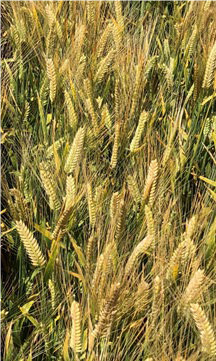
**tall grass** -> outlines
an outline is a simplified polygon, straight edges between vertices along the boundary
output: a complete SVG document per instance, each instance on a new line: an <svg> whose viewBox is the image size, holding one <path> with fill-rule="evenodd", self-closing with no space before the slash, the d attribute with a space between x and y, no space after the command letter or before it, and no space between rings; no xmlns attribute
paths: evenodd
<svg viewBox="0 0 216 361"><path fill-rule="evenodd" d="M113 360L117 361L160 360L215 360L216 340L215 284L216 274L215 168L216 124L215 112L216 68L215 51L216 29L216 10L214 2L156 2L108 1L10 2L2 1L2 100L1 104L2 128L2 307L1 311L3 359L8 361L55 360Z"/></svg>

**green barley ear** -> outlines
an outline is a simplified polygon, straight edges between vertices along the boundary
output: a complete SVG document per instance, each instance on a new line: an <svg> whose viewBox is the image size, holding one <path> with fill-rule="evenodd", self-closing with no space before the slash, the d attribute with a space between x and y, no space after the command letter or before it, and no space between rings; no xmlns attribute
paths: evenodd
<svg viewBox="0 0 216 361"><path fill-rule="evenodd" d="M84 140L85 134L85 129L83 128L79 128L75 136L70 150L68 155L66 163L64 169L67 174L72 173L79 164L81 157Z"/></svg>
<svg viewBox="0 0 216 361"><path fill-rule="evenodd" d="M158 173L158 164L156 159L152 161L151 162L149 168L147 177L144 188L143 196L144 202L148 197L150 193L150 200L149 198L150 204L151 205L152 205L154 198L156 184Z"/></svg>
<svg viewBox="0 0 216 361"><path fill-rule="evenodd" d="M53 104L56 94L56 76L54 64L52 60L53 59L48 58L46 62L47 64L47 72L48 78L50 82L50 99Z"/></svg>
<svg viewBox="0 0 216 361"><path fill-rule="evenodd" d="M200 335L202 346L202 351L206 354L212 357L216 356L216 341L212 327L207 318L204 312L200 306L199 304L191 304L190 308L193 318L200 333Z"/></svg>
<svg viewBox="0 0 216 361"><path fill-rule="evenodd" d="M208 88L211 86L214 76L214 71L216 67L216 42L215 42L212 48L207 61L204 78L202 86L204 88Z"/></svg>
<svg viewBox="0 0 216 361"><path fill-rule="evenodd" d="M38 244L36 240L33 236L32 234L22 221L18 221L20 222L16 222L16 226L21 239L23 243L27 253L31 261L34 266L42 266L45 264L45 260L42 254Z"/></svg>
<svg viewBox="0 0 216 361"><path fill-rule="evenodd" d="M66 89L64 93L65 95L65 101L67 108L68 115L71 128L74 129L76 126L78 121L76 113L71 99L69 94Z"/></svg>
<svg viewBox="0 0 216 361"><path fill-rule="evenodd" d="M71 312L72 324L70 342L70 346L76 354L77 353L81 352L81 323L80 310L80 306L78 302L74 301L73 300L71 307Z"/></svg>
<svg viewBox="0 0 216 361"><path fill-rule="evenodd" d="M51 209L55 210L59 210L60 206L56 193L56 189L53 175L51 173L46 163L45 162L41 162L40 167L40 175L42 182L43 187L45 190L49 198L49 204Z"/></svg>
<svg viewBox="0 0 216 361"><path fill-rule="evenodd" d="M116 122L115 131L115 135L113 147L112 152L111 163L111 167L114 168L115 168L117 164L118 150L119 143L120 129L120 122L118 121Z"/></svg>
<svg viewBox="0 0 216 361"><path fill-rule="evenodd" d="M131 142L130 147L130 151L132 152L136 150L139 146L140 141L143 131L144 127L148 117L148 113L145 111L143 111L140 116L137 128L136 129L135 134Z"/></svg>

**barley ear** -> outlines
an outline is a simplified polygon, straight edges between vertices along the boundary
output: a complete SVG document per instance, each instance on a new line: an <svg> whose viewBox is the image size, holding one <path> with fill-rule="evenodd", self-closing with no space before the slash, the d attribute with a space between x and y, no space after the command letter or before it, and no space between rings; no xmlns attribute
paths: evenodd
<svg viewBox="0 0 216 361"><path fill-rule="evenodd" d="M70 125L73 130L76 127L77 123L78 122L76 113L71 99L69 94L65 89L64 95L65 93L65 101L67 109Z"/></svg>
<svg viewBox="0 0 216 361"><path fill-rule="evenodd" d="M111 167L114 168L115 168L117 164L118 152L119 143L120 127L120 122L118 121L116 122L115 133L114 143L113 145L111 161Z"/></svg>
<svg viewBox="0 0 216 361"><path fill-rule="evenodd" d="M155 231L153 215L151 210L146 204L145 209L145 213L147 225L147 229L148 233L147 233L152 242L152 246L154 247L155 243Z"/></svg>
<svg viewBox="0 0 216 361"><path fill-rule="evenodd" d="M142 255L146 253L149 248L151 244L151 238L148 236L147 236L140 242L138 244L134 249L131 254L126 264L125 269L125 278L126 278L131 274L132 270L135 266L137 259Z"/></svg>
<svg viewBox="0 0 216 361"><path fill-rule="evenodd" d="M66 190L65 205L65 209L69 208L72 203L73 202L75 201L76 191L75 181L73 176L72 175L68 175L67 177L66 184Z"/></svg>
<svg viewBox="0 0 216 361"><path fill-rule="evenodd" d="M66 163L64 168L65 172L69 174L70 173L74 171L77 166L78 166L81 159L82 150L84 141L85 133L85 129L83 128L79 128L75 136L70 150L68 155Z"/></svg>
<svg viewBox="0 0 216 361"><path fill-rule="evenodd" d="M91 226L93 227L95 223L96 219L96 209L95 204L92 193L92 187L90 183L88 181L87 186L87 197L88 203L89 217Z"/></svg>
<svg viewBox="0 0 216 361"><path fill-rule="evenodd" d="M48 58L47 61L47 75L49 79L50 83L50 99L53 104L56 94L56 76L54 64L52 60L53 59Z"/></svg>
<svg viewBox="0 0 216 361"><path fill-rule="evenodd" d="M42 266L45 264L45 260L42 254L38 244L36 240L33 236L32 234L22 221L18 221L20 222L16 222L16 226L21 239L23 243L27 253L31 261L34 266Z"/></svg>
<svg viewBox="0 0 216 361"><path fill-rule="evenodd" d="M148 113L144 111L143 111L140 116L137 128L136 129L135 133L130 145L130 151L132 152L136 150L139 146L140 141L143 131L144 127L148 117Z"/></svg>
<svg viewBox="0 0 216 361"><path fill-rule="evenodd" d="M208 88L211 86L214 76L214 72L216 65L216 42L215 42L212 48L207 61L204 78L202 86L204 88Z"/></svg>
<svg viewBox="0 0 216 361"><path fill-rule="evenodd" d="M194 320L199 331L202 345L202 351L210 356L216 356L216 341L212 327L207 318L204 312L200 306L199 304L191 304L191 305L190 309Z"/></svg>
<svg viewBox="0 0 216 361"><path fill-rule="evenodd" d="M48 166L46 162L41 162L40 167L40 175L42 182L43 187L45 190L49 198L49 204L51 209L59 210L60 206L56 193L55 184L53 176L49 170Z"/></svg>
<svg viewBox="0 0 216 361"><path fill-rule="evenodd" d="M115 308L117 300L119 295L120 287L120 283L114 283L116 284L112 284L109 295L105 301L103 308L102 308L100 313L98 322L93 331L92 334L94 338L104 334L108 328L112 321L113 316L113 312Z"/></svg>
<svg viewBox="0 0 216 361"><path fill-rule="evenodd" d="M189 308L189 304L194 301L198 299L201 293L205 278L204 271L200 269L198 269L193 276L190 281L184 293L180 302L181 305L183 310L187 312L187 308Z"/></svg>
<svg viewBox="0 0 216 361"><path fill-rule="evenodd" d="M158 164L156 159L154 160L152 160L150 164L147 177L144 188L143 197L144 202L149 196L150 194L150 199L149 199L151 206L154 200L155 190L158 173ZM152 189L152 193L151 191Z"/></svg>
<svg viewBox="0 0 216 361"><path fill-rule="evenodd" d="M71 331L70 346L73 350L76 353L81 352L81 325L80 308L79 303L75 301L74 300L71 306L71 310L72 326Z"/></svg>

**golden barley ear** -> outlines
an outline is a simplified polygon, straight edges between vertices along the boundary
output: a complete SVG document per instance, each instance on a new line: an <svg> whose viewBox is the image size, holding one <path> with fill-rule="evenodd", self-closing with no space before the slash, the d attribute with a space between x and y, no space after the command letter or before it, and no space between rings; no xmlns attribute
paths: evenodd
<svg viewBox="0 0 216 361"><path fill-rule="evenodd" d="M17 213L18 211L19 217L20 219L24 219L24 220L27 224L29 221L29 211L26 202L26 200L22 194L18 189L14 188L13 188L11 189L10 190L10 194L14 196L15 198L15 203L12 204L12 208L15 206ZM17 218L16 216L15 218Z"/></svg>
<svg viewBox="0 0 216 361"><path fill-rule="evenodd" d="M87 186L87 197L88 203L89 217L91 226L94 227L94 226L96 219L96 209L95 204L92 193L92 187L90 183L88 181Z"/></svg>
<svg viewBox="0 0 216 361"><path fill-rule="evenodd" d="M96 285L99 284L100 279L103 265L104 259L104 255L102 252L98 258L96 265L96 266L92 280L91 287L92 285L92 292L95 293L96 293Z"/></svg>
<svg viewBox="0 0 216 361"><path fill-rule="evenodd" d="M55 287L53 281L50 279L49 278L48 285L51 297L51 302L52 308L54 311L55 307Z"/></svg>
<svg viewBox="0 0 216 361"><path fill-rule="evenodd" d="M191 304L190 308L193 318L200 333L200 335L202 346L202 351L208 355L214 357L212 356L216 356L216 341L212 327L205 314L199 304Z"/></svg>
<svg viewBox="0 0 216 361"><path fill-rule="evenodd" d="M78 302L74 301L73 300L71 307L71 312L72 324L70 342L70 346L76 354L77 353L81 352L81 323L80 310L80 306Z"/></svg>
<svg viewBox="0 0 216 361"><path fill-rule="evenodd" d="M65 209L69 208L74 201L75 201L76 191L75 181L73 176L72 175L68 175L67 177L66 184L66 190L65 205Z"/></svg>
<svg viewBox="0 0 216 361"><path fill-rule="evenodd" d="M86 253L86 273L88 276L88 277L90 276L92 263L91 262L93 251L93 247L95 243L95 239L94 235L91 235L88 240L87 244Z"/></svg>
<svg viewBox="0 0 216 361"><path fill-rule="evenodd" d="M131 274L136 262L139 257L147 252L152 243L152 239L148 236L147 236L140 242L138 244L134 249L131 254L126 264L125 269L125 278L126 278Z"/></svg>
<svg viewBox="0 0 216 361"><path fill-rule="evenodd" d="M112 271L112 265L113 267L112 260L112 255L114 244L109 243L106 247L103 254L104 254L103 265L102 269L101 270L100 282L98 284L97 290L98 298L97 296L97 301L99 308L100 310L101 308L102 302L104 298L104 294L106 293L107 286L109 279L109 277Z"/></svg>
<svg viewBox="0 0 216 361"><path fill-rule="evenodd" d="M67 174L72 173L79 164L79 163L81 159L82 150L84 142L85 133L85 129L83 128L79 128L75 136L70 150L65 165L64 169Z"/></svg>
<svg viewBox="0 0 216 361"><path fill-rule="evenodd" d="M9 312L5 310L1 310L0 313L0 323L3 322L8 313Z"/></svg>
<svg viewBox="0 0 216 361"><path fill-rule="evenodd" d="M41 162L40 167L40 175L42 182L43 187L45 190L49 198L49 204L51 209L55 210L59 210L60 206L56 193L56 189L54 180L53 176L50 171L47 163L45 162Z"/></svg>
<svg viewBox="0 0 216 361"><path fill-rule="evenodd" d="M119 25L121 29L122 32L124 29L124 19L122 13L122 6L121 1L116 1L115 4L115 8L116 18Z"/></svg>
<svg viewBox="0 0 216 361"><path fill-rule="evenodd" d="M135 203L140 203L141 201L141 194L136 180L134 176L130 175L128 175L127 180L128 188L131 195Z"/></svg>
<svg viewBox="0 0 216 361"><path fill-rule="evenodd" d="M163 280L158 276L156 276L153 283L153 300L152 304L151 321L151 327L155 325L156 323L157 318L159 315L161 311L161 307L163 306L164 296L164 287Z"/></svg>
<svg viewBox="0 0 216 361"><path fill-rule="evenodd" d="M171 257L170 261L168 265L166 276L167 279L174 280L178 277L179 270L182 265L185 265L188 260L188 258L193 258L195 254L196 250L196 248L194 244L189 237L181 241L176 249L173 253Z"/></svg>
<svg viewBox="0 0 216 361"><path fill-rule="evenodd" d="M120 122L118 121L116 122L115 131L115 135L113 147L112 152L111 163L111 167L114 168L115 168L117 164L118 152L119 143L120 129Z"/></svg>
<svg viewBox="0 0 216 361"><path fill-rule="evenodd" d="M69 94L66 89L64 93L65 95L65 101L68 113L70 126L71 126L73 130L76 126L78 121L76 113L71 99Z"/></svg>
<svg viewBox="0 0 216 361"><path fill-rule="evenodd" d="M111 285L111 288L109 294L104 303L104 305L100 313L97 325L95 327L92 333L93 337L95 338L105 333L112 321L113 316L113 312L115 308L118 298L120 290L120 283L116 283Z"/></svg>
<svg viewBox="0 0 216 361"><path fill-rule="evenodd" d="M199 298L202 291L202 287L204 283L205 277L204 271L200 269L198 269L193 276L190 281L180 301L180 307L181 307L183 311L187 311L189 308L190 303L198 299Z"/></svg>
<svg viewBox="0 0 216 361"><path fill-rule="evenodd" d="M216 65L216 42L215 42L212 48L207 61L204 78L202 86L204 88L209 88L211 85L214 77L214 73Z"/></svg>
<svg viewBox="0 0 216 361"><path fill-rule="evenodd" d="M106 124L104 125L109 129L113 128L112 127L111 114L110 116L109 110L107 104L104 104L102 108L101 117L101 125L102 125Z"/></svg>
<svg viewBox="0 0 216 361"><path fill-rule="evenodd" d="M158 173L158 164L156 159L154 160L152 160L150 164L147 177L144 188L143 197L144 202L149 196L150 195L149 201L151 206L153 204L154 198L156 185Z"/></svg>
<svg viewBox="0 0 216 361"><path fill-rule="evenodd" d="M97 46L97 58L101 57L103 54L106 44L111 32L111 24L108 24L104 30L101 36Z"/></svg>
<svg viewBox="0 0 216 361"><path fill-rule="evenodd" d="M98 70L95 76L94 81L98 83L99 83L103 80L104 76L107 72L112 62L114 55L114 51L112 48L107 55L101 60L98 66Z"/></svg>
<svg viewBox="0 0 216 361"><path fill-rule="evenodd" d="M46 153L46 158L50 159L51 158L54 156L54 150L58 151L62 145L64 141L64 138L63 137L55 141L52 145L47 148Z"/></svg>
<svg viewBox="0 0 216 361"><path fill-rule="evenodd" d="M146 204L145 209L145 213L147 225L147 232L148 232L147 234L150 238L152 242L152 246L154 247L155 243L155 229L153 215L151 209Z"/></svg>
<svg viewBox="0 0 216 361"><path fill-rule="evenodd" d="M88 98L87 97L86 102L87 109L91 117L92 124L94 132L94 134L95 136L98 132L98 125L97 116L94 109L93 103L91 99L92 98Z"/></svg>
<svg viewBox="0 0 216 361"><path fill-rule="evenodd" d="M27 253L31 261L34 266L42 266L45 264L45 260L42 254L38 244L36 240L33 236L32 234L22 221L18 221L20 222L16 222L16 226L21 239L23 243Z"/></svg>
<svg viewBox="0 0 216 361"><path fill-rule="evenodd" d="M193 31L187 45L185 52L187 55L188 60L192 55L193 54L196 43L198 30L197 27L196 23L193 27Z"/></svg>
<svg viewBox="0 0 216 361"><path fill-rule="evenodd" d="M139 146L140 141L143 131L144 127L148 117L148 113L145 111L143 111L140 116L139 119L138 125L136 129L135 133L130 145L130 151L132 152L136 150Z"/></svg>
<svg viewBox="0 0 216 361"><path fill-rule="evenodd" d="M67 208L64 208L60 215L54 230L52 234L52 237L55 241L58 237L62 237L64 230L65 226L66 226L70 216L71 216L73 209L74 204L72 203L71 203L67 205Z"/></svg>
<svg viewBox="0 0 216 361"><path fill-rule="evenodd" d="M54 64L52 60L53 59L48 58L46 62L47 64L47 75L49 79L50 83L50 99L53 104L56 94L56 76Z"/></svg>

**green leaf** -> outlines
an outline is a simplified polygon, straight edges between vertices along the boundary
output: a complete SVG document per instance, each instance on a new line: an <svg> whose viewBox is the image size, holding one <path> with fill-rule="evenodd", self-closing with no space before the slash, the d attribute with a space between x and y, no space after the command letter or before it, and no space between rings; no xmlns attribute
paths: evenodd
<svg viewBox="0 0 216 361"><path fill-rule="evenodd" d="M60 246L59 242L55 241L56 242L54 246L53 244L53 249L50 255L49 260L46 267L44 275L44 279L46 283L51 277L52 273L54 269L55 261L59 252L59 248Z"/></svg>

